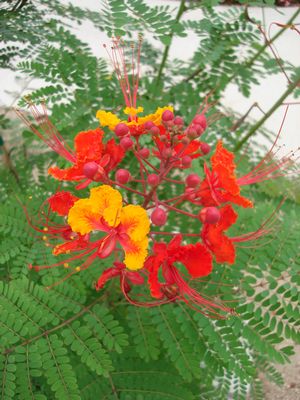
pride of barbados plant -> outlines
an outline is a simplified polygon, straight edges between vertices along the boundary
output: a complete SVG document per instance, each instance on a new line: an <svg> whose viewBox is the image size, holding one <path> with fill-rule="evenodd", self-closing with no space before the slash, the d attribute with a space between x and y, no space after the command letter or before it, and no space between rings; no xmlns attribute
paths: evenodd
<svg viewBox="0 0 300 400"><path fill-rule="evenodd" d="M100 291L113 279L119 279L121 292L129 302L135 305L149 307L170 303L184 302L191 308L213 318L224 318L235 310L224 302L207 297L196 289L196 283L216 269L223 273L217 264L235 264L236 247L245 242L256 240L271 232L275 213L254 230L233 237L228 230L238 222L238 207L253 208L253 202L241 194L242 187L281 176L293 163L291 154L279 160L274 159L273 150L280 133L271 149L254 168L241 177L237 174L234 154L224 147L222 140L217 140L215 151L210 148L214 145L205 142L205 133L214 119L213 115L207 116L210 110L208 99L189 123L185 122L184 116L176 115L172 106L163 106L150 115L143 115L143 107L137 105L139 76L140 42L137 51L137 62L133 45L131 69L127 65L123 43L117 38L113 42L110 55L125 101L124 118L101 109L96 113L101 127L77 133L74 142L74 149L70 148L50 121L43 101L41 110L28 99L29 107L36 123L31 123L23 112L16 111L37 136L68 163L68 167L51 166L48 171L49 175L61 182L76 182L75 191L59 190L44 201L37 219L32 218L24 207L30 225L41 234L47 245L58 258L58 262L48 265L29 265L36 271L57 267L65 267L65 277L51 285L55 286L100 260L109 258L111 266L103 270L99 269L99 277L95 284L95 290ZM186 231L179 231L167 222L171 213L185 220ZM203 172L193 173L193 161L203 157ZM174 197L167 191L170 184L180 187L179 193ZM130 171L126 167L126 160L135 165ZM190 225L194 227L192 232L188 229ZM82 192L88 187L89 193Z"/></svg>

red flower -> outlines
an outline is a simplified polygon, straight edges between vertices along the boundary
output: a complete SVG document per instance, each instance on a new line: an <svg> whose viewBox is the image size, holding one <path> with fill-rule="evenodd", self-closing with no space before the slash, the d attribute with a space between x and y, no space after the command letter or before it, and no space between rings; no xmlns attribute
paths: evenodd
<svg viewBox="0 0 300 400"><path fill-rule="evenodd" d="M204 166L205 178L200 185L200 189L197 194L197 196L200 200L201 204L205 206L213 206L228 202L234 203L243 207L253 207L253 203L246 198L240 195L240 186L235 173L236 166L234 162L234 154L230 152L223 147L222 141L219 141L215 153L211 158L212 170L211 172L205 164Z"/></svg>
<svg viewBox="0 0 300 400"><path fill-rule="evenodd" d="M57 167L51 167L48 172L57 179L71 181L80 181L85 180L82 184L77 186L78 189L85 187L94 180L99 181L105 181L109 171L116 167L124 157L124 151L120 146L115 144L115 140L111 139L105 144L102 143L104 132L98 128L97 129L83 132L80 132L75 138L75 160L72 167L65 169L61 169Z"/></svg>
<svg viewBox="0 0 300 400"><path fill-rule="evenodd" d="M179 233L171 241L168 245L164 243L155 243L153 249L155 254L149 257L145 264L145 268L149 271L148 281L150 286L151 295L155 298L160 299L165 299L164 303L177 300L183 301L192 308L197 310L208 316L212 316L216 318L225 318L216 311L221 310L227 312L233 311L220 303L215 303L201 295L187 283L182 274L173 263L179 262L185 266L190 277L193 279L209 275L212 270L212 257L209 251L204 245L200 243L181 246L182 237ZM159 274L160 268L162 271L163 283L159 279Z"/></svg>
<svg viewBox="0 0 300 400"><path fill-rule="evenodd" d="M222 263L226 262L230 264L234 264L235 260L235 248L233 244L233 240L228 237L224 235L224 230L225 231L236 222L238 215L229 204L220 209L221 216L219 222L215 224L204 224L201 235L204 243L207 247L215 256L215 258L218 263Z"/></svg>

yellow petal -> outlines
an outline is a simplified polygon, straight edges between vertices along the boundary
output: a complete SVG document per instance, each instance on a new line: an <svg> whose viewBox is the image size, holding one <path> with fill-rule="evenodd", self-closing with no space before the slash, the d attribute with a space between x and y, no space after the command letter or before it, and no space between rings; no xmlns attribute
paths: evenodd
<svg viewBox="0 0 300 400"><path fill-rule="evenodd" d="M122 229L122 232L126 233L133 241L143 240L145 236L149 233L150 225L149 218L145 209L140 206L136 205L128 205L123 208L121 212L120 221Z"/></svg>
<svg viewBox="0 0 300 400"><path fill-rule="evenodd" d="M148 243L148 239L147 237L140 241L129 241L128 244L125 249L125 256L124 263L128 269L133 270L137 270L143 268L144 263L148 253L147 251Z"/></svg>
<svg viewBox="0 0 300 400"><path fill-rule="evenodd" d="M128 115L132 115L132 116L140 113L144 111L144 108L142 107L135 108L133 107L127 107L123 110L124 114Z"/></svg>
<svg viewBox="0 0 300 400"><path fill-rule="evenodd" d="M161 121L162 115L165 110L169 110L173 112L173 107L171 106L165 106L167 107L157 108L157 109L155 112L155 113L147 115L143 117L139 117L138 120L138 124L141 125L148 121L152 121L155 125L160 125L161 123Z"/></svg>
<svg viewBox="0 0 300 400"><path fill-rule="evenodd" d="M114 130L115 126L122 121L114 114L113 113L102 110L98 110L96 114L96 118L98 118L101 126L106 127L104 126L108 126L110 128L108 129Z"/></svg>
<svg viewBox="0 0 300 400"><path fill-rule="evenodd" d="M104 218L104 219L110 227L116 227L120 222L120 216L122 205L122 197L119 192L108 185L103 185L98 187L91 189L90 193L90 200L92 205L92 209L94 213Z"/></svg>
<svg viewBox="0 0 300 400"><path fill-rule="evenodd" d="M90 199L81 199L76 202L70 210L68 216L68 223L73 231L81 234L82 235L86 234L94 230L97 222L101 218L97 213L93 212L92 208L92 204Z"/></svg>

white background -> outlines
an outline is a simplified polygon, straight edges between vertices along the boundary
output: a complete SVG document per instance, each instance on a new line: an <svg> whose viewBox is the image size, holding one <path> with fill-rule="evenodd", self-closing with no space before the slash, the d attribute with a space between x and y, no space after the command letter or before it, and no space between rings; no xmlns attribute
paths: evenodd
<svg viewBox="0 0 300 400"><path fill-rule="evenodd" d="M253 86L250 98L244 98L238 91L234 84L230 84L225 93L222 101L224 106L231 108L243 114L254 102L258 102L264 112L269 109L287 88L286 78L282 75L271 76L261 81L259 85ZM291 30L287 30L276 42L276 48L281 57L289 61L296 66L300 66L300 35ZM17 78L13 72L0 69L0 79L1 83L0 96L0 106L12 106L15 98L20 98L18 94L25 82ZM296 149L300 144L300 104L291 107L283 130L281 142L285 143L288 149ZM80 26L74 29L79 38L90 44L96 56L106 56L101 45L109 41L105 34L94 28L91 23L85 22ZM265 26L267 29L272 22L286 23L296 10L292 7L276 9L264 8L266 9L251 7L248 13L253 17L262 20L264 15ZM187 38L174 38L170 51L170 57L185 59L191 57L198 44L196 35L190 32ZM278 131L283 115L284 107L280 107L265 123L266 127L274 132ZM104 4L104 0L72 0L72 4L97 11ZM170 5L176 12L179 2L167 0L145 0L150 5ZM187 13L184 18L202 19L201 9ZM252 118L256 119L261 118L262 113L255 109L251 113ZM227 7L215 7L220 12L225 11ZM272 37L279 28L273 27L271 31ZM300 30L300 17L293 23L298 24ZM36 82L29 87L36 87L40 83ZM286 101L292 101L294 97L290 96ZM156 46L162 46L159 42L155 42ZM60 0L66 4L66 0Z"/></svg>

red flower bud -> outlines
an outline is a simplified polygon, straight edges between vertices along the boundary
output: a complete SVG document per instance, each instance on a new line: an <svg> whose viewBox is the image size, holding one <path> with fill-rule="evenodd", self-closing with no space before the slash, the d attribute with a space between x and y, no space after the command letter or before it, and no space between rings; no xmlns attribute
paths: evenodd
<svg viewBox="0 0 300 400"><path fill-rule="evenodd" d="M140 150L139 153L140 157L144 158L145 159L149 157L150 153L149 149L145 148L144 148Z"/></svg>
<svg viewBox="0 0 300 400"><path fill-rule="evenodd" d="M192 162L192 158L191 157L186 155L187 156L183 156L182 159L182 165L187 168L189 168L190 167Z"/></svg>
<svg viewBox="0 0 300 400"><path fill-rule="evenodd" d="M194 188L198 186L200 184L201 180L199 176L197 174L193 173L187 176L185 181L187 186L190 187Z"/></svg>
<svg viewBox="0 0 300 400"><path fill-rule="evenodd" d="M166 148L162 151L162 155L164 158L168 158L172 156L172 149L170 148Z"/></svg>
<svg viewBox="0 0 300 400"><path fill-rule="evenodd" d="M159 129L157 126L154 126L150 129L150 133L155 136L160 134L160 130Z"/></svg>
<svg viewBox="0 0 300 400"><path fill-rule="evenodd" d="M165 224L167 220L167 213L161 208L157 207L152 213L151 216L151 220L154 225L161 226Z"/></svg>
<svg viewBox="0 0 300 400"><path fill-rule="evenodd" d="M174 121L173 121L175 125L182 126L184 125L184 121L183 118L182 118L178 116L177 115L174 119Z"/></svg>
<svg viewBox="0 0 300 400"><path fill-rule="evenodd" d="M205 130L207 126L207 122L206 118L204 114L199 114L194 117L193 122L194 124L198 124L202 126L203 130Z"/></svg>
<svg viewBox="0 0 300 400"><path fill-rule="evenodd" d="M174 115L172 111L168 110L165 110L162 114L162 119L164 122L168 122L173 120L174 119Z"/></svg>
<svg viewBox="0 0 300 400"><path fill-rule="evenodd" d="M196 131L198 136L200 136L204 133L204 129L203 129L202 125L198 124L193 124L193 127Z"/></svg>
<svg viewBox="0 0 300 400"><path fill-rule="evenodd" d="M206 207L202 209L198 215L199 219L203 222L201 223L212 224L216 224L220 219L221 214L220 213L219 209L215 207Z"/></svg>
<svg viewBox="0 0 300 400"><path fill-rule="evenodd" d="M193 139L199 136L198 135L198 134L195 128L193 127L189 127L187 131L187 134L188 138Z"/></svg>
<svg viewBox="0 0 300 400"><path fill-rule="evenodd" d="M116 172L115 177L117 182L122 184L126 184L129 181L130 177L130 172L128 170L124 169L118 169Z"/></svg>
<svg viewBox="0 0 300 400"><path fill-rule="evenodd" d="M83 174L89 179L93 179L97 172L98 172L99 166L96 162L92 161L91 162L87 162L83 167Z"/></svg>
<svg viewBox="0 0 300 400"><path fill-rule="evenodd" d="M116 125L114 130L116 135L119 137L125 136L129 131L129 129L127 125L123 123L120 123Z"/></svg>
<svg viewBox="0 0 300 400"><path fill-rule="evenodd" d="M151 121L148 121L144 123L144 128L147 130L149 130L153 128L154 126L155 128L155 124Z"/></svg>
<svg viewBox="0 0 300 400"><path fill-rule="evenodd" d="M185 190L185 197L189 200L194 200L196 197L195 189L191 187L187 187Z"/></svg>
<svg viewBox="0 0 300 400"><path fill-rule="evenodd" d="M153 174L149 174L147 178L147 180L148 184L152 186L156 186L159 182L160 180L158 176L159 175Z"/></svg>
<svg viewBox="0 0 300 400"><path fill-rule="evenodd" d="M160 140L161 142L166 143L168 142L168 137L165 135L161 135Z"/></svg>
<svg viewBox="0 0 300 400"><path fill-rule="evenodd" d="M201 143L200 148L202 153L205 155L209 153L211 149L209 145L206 143Z"/></svg>
<svg viewBox="0 0 300 400"><path fill-rule="evenodd" d="M121 147L125 150L127 150L131 148L132 148L133 144L134 144L131 138L127 137L125 137L121 139L120 142Z"/></svg>
<svg viewBox="0 0 300 400"><path fill-rule="evenodd" d="M190 143L190 139L186 136L184 138L183 136L182 143L182 144L187 145Z"/></svg>

